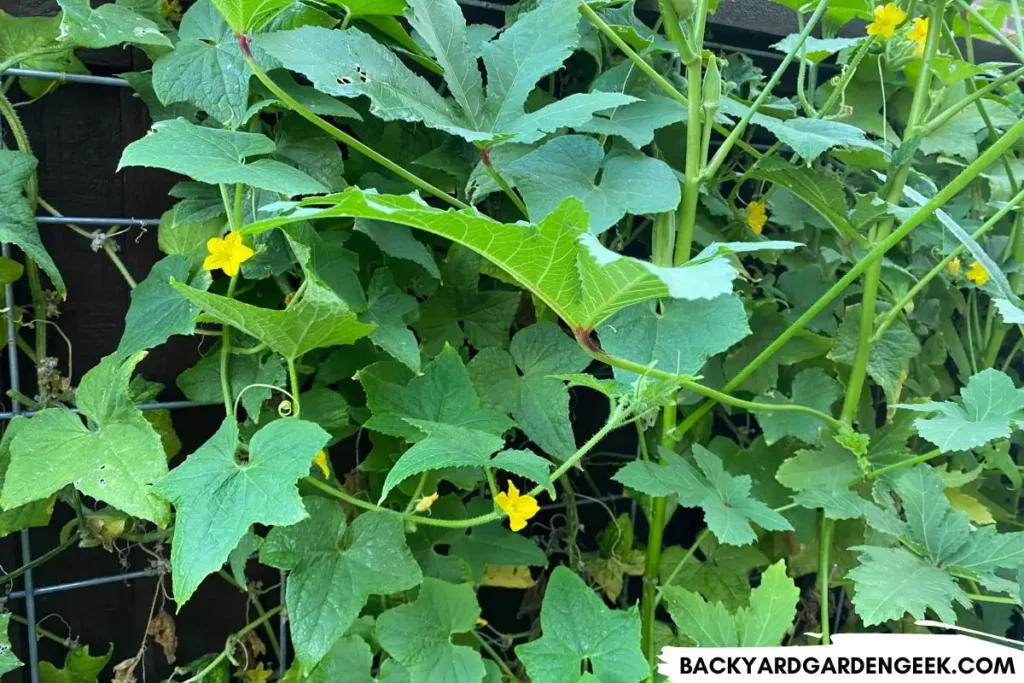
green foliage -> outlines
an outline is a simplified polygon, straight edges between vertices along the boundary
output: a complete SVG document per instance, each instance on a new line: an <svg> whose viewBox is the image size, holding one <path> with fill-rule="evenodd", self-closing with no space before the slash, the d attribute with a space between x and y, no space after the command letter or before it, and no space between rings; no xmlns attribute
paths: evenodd
<svg viewBox="0 0 1024 683"><path fill-rule="evenodd" d="M180 673L227 682L237 659L254 679L252 633L288 620L289 683L636 682L651 678L662 645L774 647L834 628L837 586L853 599L843 630L903 631L905 618L937 617L1006 636L1024 589L1024 534L1020 529L1021 342L1024 223L1018 215L1024 100L1003 61L977 65L944 40L918 46L910 33L925 16L955 37L986 38L984 24L920 4L889 39L836 31L853 17L871 20L870 7L848 0L813 7L783 0L807 22L774 46L788 64L773 74L745 55L714 56L700 33L715 0L665 2L660 23L638 16L635 1L526 0L470 26L458 0L198 0L180 16L175 2L60 0L61 14L47 19L0 15L0 61L10 66L85 73L75 50L133 45L150 58L124 77L151 114L153 130L125 147L119 168L153 168L183 175L157 233L160 261L122 263L110 237L76 227L45 242L91 237L99 268L116 267L133 289L122 332L102 336L114 352L82 375L76 338L58 345L65 286L36 226L38 214L52 213L20 115L60 83L10 78L0 98L7 149L0 151L0 240L19 249L0 261L0 283L21 291L1 335L22 357L17 416L0 438L0 536L70 518L55 550L147 544L155 556L167 552L177 608L204 610L191 596L214 573L245 590L253 620ZM212 437L193 450L207 421L149 409L164 387L138 376L141 358L182 349L204 354L174 380L182 396L228 413ZM40 665L43 681L95 682L111 658L72 646L63 667ZM507 620L492 610L495 592L525 590L515 642L494 636ZM257 576L286 571L283 608L264 606ZM989 2L977 11L995 26L1013 25L1013 7ZM206 258L227 248L239 259L237 275L227 277ZM21 665L7 640L4 614L0 673ZM678 507L699 508L706 528L685 528ZM112 676L130 678L136 642ZM844 68L825 80L823 61L833 59ZM785 74L796 96L781 98L777 86ZM662 546L671 538L696 538L692 546Z"/></svg>

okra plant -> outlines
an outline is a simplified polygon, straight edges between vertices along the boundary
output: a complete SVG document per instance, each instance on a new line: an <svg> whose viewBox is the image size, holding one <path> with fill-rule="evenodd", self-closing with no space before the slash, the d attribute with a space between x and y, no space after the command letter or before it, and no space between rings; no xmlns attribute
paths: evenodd
<svg viewBox="0 0 1024 683"><path fill-rule="evenodd" d="M0 99L9 148L0 153L0 238L20 248L19 258L2 261L5 282L26 278L32 304L14 310L21 360L37 366L36 396L15 396L36 412L9 422L0 444L0 533L47 525L57 501L76 511L59 547L147 545L158 556L169 546L171 610L203 610L190 599L202 582L224 581L250 594L254 619L206 656L176 668L172 680L268 680L282 651L294 653L285 681L624 683L655 680L660 647L828 645L832 630L912 632L926 616L1005 635L1024 591L1020 444L1024 170L1021 17L1018 1L912 0L875 7L861 0L786 0L800 31L777 42L774 72L704 45L714 0L665 0L645 15L629 0L525 0L506 8L504 26L468 23L457 0L127 0L92 8L86 0L60 0L60 17L0 17L2 65L83 73L74 49L132 45L150 57L152 69L123 75L153 115L153 130L124 149L120 167L155 167L182 175L156 237L165 256L136 282L107 234L74 227L117 267L134 290L118 346L74 386L53 348L55 315L68 292L36 229L36 213L61 214L39 194L30 144L12 102L44 96L56 84L23 78ZM138 409L163 391L134 372L140 359L177 334L210 337L203 359L176 379L181 395L226 413L218 430L196 451L182 455L170 413ZM75 645L64 670L93 681L112 659L117 682L141 678L141 651L97 656ZM635 517L603 509L603 529L581 528L577 508L587 498L624 494L635 502ZM504 633L492 592L482 586L521 592L520 632ZM284 604L273 608L252 576L256 563L286 572ZM173 661L173 619L155 595L150 631ZM636 438L636 452L610 453L603 439L619 429ZM981 41L996 42L1016 64L975 59ZM583 396L607 398L606 414L573 414ZM286 614L290 643L278 642L270 620ZM20 666L5 647L0 672ZM666 546L666 529L693 542Z"/></svg>

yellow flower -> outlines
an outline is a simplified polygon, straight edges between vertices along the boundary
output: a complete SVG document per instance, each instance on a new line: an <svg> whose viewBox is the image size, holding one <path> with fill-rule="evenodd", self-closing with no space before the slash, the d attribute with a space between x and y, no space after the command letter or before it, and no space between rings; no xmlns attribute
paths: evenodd
<svg viewBox="0 0 1024 683"><path fill-rule="evenodd" d="M206 243L209 254L204 260L202 266L204 270L210 271L221 269L226 274L233 277L238 274L240 265L254 256L253 250L243 244L241 235L237 232L230 232L225 238L213 237Z"/></svg>
<svg viewBox="0 0 1024 683"><path fill-rule="evenodd" d="M883 6L881 5L875 7L873 11L874 21L867 26L867 35L880 35L885 38L892 38L897 27L907 19L907 14L894 3L890 2Z"/></svg>
<svg viewBox="0 0 1024 683"><path fill-rule="evenodd" d="M183 9L180 0L162 0L160 12L163 17L176 23L181 21L183 12Z"/></svg>
<svg viewBox="0 0 1024 683"><path fill-rule="evenodd" d="M316 456L312 459L312 464L319 468L326 480L330 477L330 472L328 466L327 454L325 450L320 450Z"/></svg>
<svg viewBox="0 0 1024 683"><path fill-rule="evenodd" d="M753 201L748 205L746 223L755 234L759 235L762 233L764 226L767 222L767 218L766 207L764 203L759 201Z"/></svg>
<svg viewBox="0 0 1024 683"><path fill-rule="evenodd" d="M527 520L536 515L539 510L539 504L533 496L527 495L521 495L519 491L511 481L508 481L508 493L501 492L494 498L497 504L509 517L511 531L518 531L525 528Z"/></svg>
<svg viewBox="0 0 1024 683"><path fill-rule="evenodd" d="M424 512L429 511L433 503L439 498L439 494L436 492L430 496L426 496L417 501L414 508L416 512Z"/></svg>
<svg viewBox="0 0 1024 683"><path fill-rule="evenodd" d="M948 265L949 271L954 277L959 275L961 268L961 263L960 259L956 256Z"/></svg>
<svg viewBox="0 0 1024 683"><path fill-rule="evenodd" d="M476 626L482 628L488 626L488 621L482 618L477 618L476 621Z"/></svg>
<svg viewBox="0 0 1024 683"><path fill-rule="evenodd" d="M263 663L261 661L256 668L246 671L245 676L247 683L266 683L270 678L273 672L270 670L265 668Z"/></svg>
<svg viewBox="0 0 1024 683"><path fill-rule="evenodd" d="M923 55L929 27L929 18L913 18L913 27L907 35L907 39L916 42L916 55L919 57Z"/></svg>
<svg viewBox="0 0 1024 683"><path fill-rule="evenodd" d="M978 261L973 261L966 275L967 279L975 283L979 286L983 286L990 280L990 275L982 264Z"/></svg>

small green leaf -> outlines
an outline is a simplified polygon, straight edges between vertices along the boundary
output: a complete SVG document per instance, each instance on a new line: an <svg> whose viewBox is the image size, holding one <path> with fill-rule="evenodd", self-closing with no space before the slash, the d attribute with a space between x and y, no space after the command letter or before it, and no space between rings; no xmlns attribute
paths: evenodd
<svg viewBox="0 0 1024 683"><path fill-rule="evenodd" d="M140 15L121 2L114 2L101 5L94 10L90 5L89 0L57 0L63 12L61 23L61 39L76 46L96 49L117 46L125 43L142 46L171 47L172 43L168 37L163 35L156 24Z"/></svg>
<svg viewBox="0 0 1024 683"><path fill-rule="evenodd" d="M845 488L840 488L828 483L822 483L802 489L794 497L794 502L808 509L822 509L826 517L836 520L855 519L862 517L866 514L871 504L852 490Z"/></svg>
<svg viewBox="0 0 1024 683"><path fill-rule="evenodd" d="M892 403L897 402L910 369L910 363L921 351L920 341L904 320L898 320L887 328L880 339L872 342L868 362L868 374L883 388L887 400ZM861 327L861 304L848 307L836 337L835 344L829 354L830 358L836 362L845 365L852 365L856 352Z"/></svg>
<svg viewBox="0 0 1024 683"><path fill-rule="evenodd" d="M501 522L493 522L489 524L472 527L467 534L461 534L450 541L450 553L464 560L470 568L472 581L478 585L487 565L508 566L514 567L525 566L547 567L548 559L543 550L529 537L511 531ZM479 513L486 513L492 505L485 503L479 506Z"/></svg>
<svg viewBox="0 0 1024 683"><path fill-rule="evenodd" d="M771 393L761 399L761 402L785 405L801 405L814 408L826 414L830 413L832 404L838 400L841 394L840 385L819 368L809 368L798 373L794 379L792 389L792 397ZM816 416L799 413L785 413L756 412L758 420L764 432L766 442L769 446L787 436L794 437L808 444L820 443L820 429L826 424Z"/></svg>
<svg viewBox="0 0 1024 683"><path fill-rule="evenodd" d="M232 355L230 362L229 379L233 396L241 396L240 402L251 420L258 423L263 403L272 397L273 391L265 386L250 386L257 384L284 387L287 379L286 371L280 357L270 353L265 359L258 354ZM181 372L175 383L188 400L204 403L216 404L222 401L220 362L220 344L214 346L193 367Z"/></svg>
<svg viewBox="0 0 1024 683"><path fill-rule="evenodd" d="M305 497L303 502L310 516L296 525L272 529L260 551L260 563L289 571L286 588L286 600L296 652L304 671L311 671L329 651L332 645L347 631L371 595L386 595L410 589L421 583L422 573L406 544L404 523L398 514L387 512L367 512L359 515L351 525L347 525L345 511L337 502L319 497Z"/></svg>
<svg viewBox="0 0 1024 683"><path fill-rule="evenodd" d="M292 4L292 0L213 0L213 3L220 12L227 23L236 34L243 34L259 30L285 8Z"/></svg>
<svg viewBox="0 0 1024 683"><path fill-rule="evenodd" d="M62 295L66 297L66 288L62 278L52 259L41 242L33 210L24 194L23 188L28 180L35 172L37 163L35 158L28 154L7 150L0 150L0 241L16 244L43 269Z"/></svg>
<svg viewBox="0 0 1024 683"><path fill-rule="evenodd" d="M171 284L172 280L188 280L190 262L185 256L169 256L154 264L148 276L131 292L131 304L125 318L125 329L118 347L118 353L128 355L160 345L175 335L191 335L195 329L195 318L200 308L181 295ZM210 276L204 272L194 282L205 290L211 282Z"/></svg>
<svg viewBox="0 0 1024 683"><path fill-rule="evenodd" d="M10 613L0 614L0 675L8 673L24 665L16 656L11 649L9 634Z"/></svg>
<svg viewBox="0 0 1024 683"><path fill-rule="evenodd" d="M557 209L567 197L581 198L590 216L588 229L591 233L601 234L614 225L627 214L652 214L673 210L680 202L680 184L671 168L663 161L640 154L613 153L607 157L599 141L588 136L564 135L554 139L532 152L499 170L513 181L526 203L532 221L538 222Z"/></svg>
<svg viewBox="0 0 1024 683"><path fill-rule="evenodd" d="M359 322L356 315L333 292L313 283L308 283L297 302L293 300L286 310L275 310L258 307L222 296L202 291L174 281L173 286L188 299L200 307L206 315L218 322L230 325L263 342L272 350L289 359L295 359L316 348L351 344L372 332L376 327Z"/></svg>
<svg viewBox="0 0 1024 683"><path fill-rule="evenodd" d="M45 526L49 523L55 503L55 496L51 495L43 499L38 500L16 507L0 510L0 538L4 537L26 528ZM28 422L22 419L17 419L10 422L0 438L0 490L2 490L11 458L10 445L17 434ZM2 668L3 658L0 654L0 673L3 673Z"/></svg>
<svg viewBox="0 0 1024 683"><path fill-rule="evenodd" d="M332 683L343 680L347 683L409 683L409 677L404 668L393 659L384 659L379 668L378 677L373 677L373 651L364 639L355 634L348 634L337 641L317 666L306 676L296 678L304 683ZM281 683L290 683L287 674ZM297 669L299 664L295 664L293 670Z"/></svg>
<svg viewBox="0 0 1024 683"><path fill-rule="evenodd" d="M665 465L644 461L635 461L620 469L613 478L628 487L652 496L678 495L680 504L689 507L702 507L707 525L721 542L733 545L744 545L757 539L751 524L755 523L766 530L792 530L790 523L780 515L750 496L752 481L748 475L732 476L724 470L721 460L714 454L695 443L692 454L700 469L700 473L680 456L664 448L659 450Z"/></svg>
<svg viewBox="0 0 1024 683"><path fill-rule="evenodd" d="M877 145L866 138L864 132L849 124L831 120L807 118L796 118L785 121L761 114L755 114L750 122L771 131L780 141L788 146L806 162L812 161L826 151L836 147L851 149L878 149Z"/></svg>
<svg viewBox="0 0 1024 683"><path fill-rule="evenodd" d="M558 326L550 323L538 323L518 331L512 339L509 352L493 348L483 350L472 359L467 369L484 404L510 414L525 434L544 451L561 460L568 458L576 449L576 443L569 417L569 393L563 381L551 376L581 372L590 364L590 358Z"/></svg>
<svg viewBox="0 0 1024 683"><path fill-rule="evenodd" d="M259 159L248 163L247 157L273 154L275 150L273 140L259 134L200 127L180 118L154 123L151 133L125 147L118 169L135 166L161 168L185 175L204 183L240 183L290 196L321 193L327 191L323 185L297 169L272 159Z"/></svg>
<svg viewBox="0 0 1024 683"><path fill-rule="evenodd" d="M233 578L239 586L248 591L248 582L245 572L249 559L258 551L264 542L264 538L256 535L248 530L228 556L228 564Z"/></svg>
<svg viewBox="0 0 1024 683"><path fill-rule="evenodd" d="M72 46L68 45L62 50L58 48L62 45L59 41L62 16L13 16L0 10L0 61L14 60L11 66L28 69L79 74L88 74L87 67L75 56ZM19 87L33 100L51 91L59 84L50 79L18 78ZM42 48L52 48L53 52L32 53Z"/></svg>
<svg viewBox="0 0 1024 683"><path fill-rule="evenodd" d="M161 251L170 256L183 256L189 258L189 272L200 269L202 262L208 254L206 243L212 238L222 236L226 228L226 222L222 216L199 221L187 217L186 212L181 210L183 202L163 214L158 229L158 243ZM176 278L184 282L186 277Z"/></svg>
<svg viewBox="0 0 1024 683"><path fill-rule="evenodd" d="M817 64L829 57L839 52L859 45L866 38L862 36L853 38L819 38L812 36L806 36L801 49L797 51L797 55L812 64ZM790 34L770 47L784 53L790 53L795 47L799 38L799 34Z"/></svg>
<svg viewBox="0 0 1024 683"><path fill-rule="evenodd" d="M138 354L128 358L115 354L105 358L83 377L76 394L77 407L91 422L92 428L86 427L78 415L64 408L51 408L39 412L21 427L10 445L11 461L7 471L0 502L5 509L11 509L32 501L44 499L65 486L72 484L83 493L103 501L129 514L147 519L161 526L167 525L169 514L168 505L154 493L153 483L167 472L166 455L159 435L132 402L128 394L129 379L136 365L145 354Z"/></svg>
<svg viewBox="0 0 1024 683"><path fill-rule="evenodd" d="M113 653L112 643L105 655L91 656L89 646L79 646L69 649L65 657L64 667L59 669L49 662L40 662L39 667L39 679L41 683L96 683L100 674L109 661Z"/></svg>
<svg viewBox="0 0 1024 683"><path fill-rule="evenodd" d="M441 274L429 248L421 242L416 239L409 227L396 224L389 224L379 221L356 219L355 224L355 230L368 236L383 253L393 258L411 261L421 266L434 278L440 280Z"/></svg>
<svg viewBox="0 0 1024 683"><path fill-rule="evenodd" d="M679 545L664 548L659 565L659 576L662 584L684 587L699 593L710 602L722 602L730 611L748 604L750 591L749 579L751 570L767 567L770 563L768 557L754 546L733 546L719 543L712 533L699 545L703 560ZM678 564L685 558L683 565L677 570ZM668 579L675 573L671 583Z"/></svg>
<svg viewBox="0 0 1024 683"><path fill-rule="evenodd" d="M920 412L937 413L934 417L916 419L914 424L919 434L945 452L969 450L980 447L996 439L1009 437L1012 430L1019 428L1024 416L1024 390L1016 388L1009 376L990 367L971 377L961 392L960 401L930 402L915 404L899 404L894 407Z"/></svg>
<svg viewBox="0 0 1024 683"><path fill-rule="evenodd" d="M371 16L402 16L406 8L406 0L331 0L332 4L340 5L354 17Z"/></svg>
<svg viewBox="0 0 1024 683"><path fill-rule="evenodd" d="M156 484L154 489L175 505L176 517L171 558L174 595L179 608L189 599L204 578L220 568L252 524L281 525L295 524L308 516L294 483L309 473L311 461L326 444L330 435L314 423L293 419L277 419L259 430L249 442L247 461L240 461L236 454L239 448L237 423L229 416L208 441Z"/></svg>
<svg viewBox="0 0 1024 683"><path fill-rule="evenodd" d="M377 268L371 278L367 293L369 310L362 316L362 321L377 326L369 335L370 340L379 348L385 351L415 372L420 371L420 354L419 343L412 331L408 329L406 320L414 316L418 309L418 301L398 288L389 268Z"/></svg>
<svg viewBox="0 0 1024 683"><path fill-rule="evenodd" d="M641 650L640 618L636 605L626 610L612 610L570 569L561 565L555 568L547 585L541 611L541 638L514 649L533 683L564 683L578 680L582 666L588 665L595 678L605 683L636 683L647 678L651 672Z"/></svg>
<svg viewBox="0 0 1024 683"><path fill-rule="evenodd" d="M495 469L499 469L525 478L545 488L553 500L555 497L555 491L553 483L550 479L551 462L527 450L513 449L500 452L491 459L489 466Z"/></svg>
<svg viewBox="0 0 1024 683"><path fill-rule="evenodd" d="M826 439L819 450L798 450L794 456L784 461L776 473L776 479L787 488L798 491L826 482L844 485L850 482L862 474L855 455L832 439Z"/></svg>
<svg viewBox="0 0 1024 683"><path fill-rule="evenodd" d="M749 607L741 607L731 614L722 603L708 603L700 595L676 586L665 586L664 593L670 615L681 633L701 647L774 647L779 645L794 621L800 590L787 575L785 562L780 560L761 574L761 584L750 592Z"/></svg>
<svg viewBox="0 0 1024 683"><path fill-rule="evenodd" d="M411 683L446 683L456 681L479 681L486 675L483 661L476 649L452 643L452 636L474 630L481 611L470 584L453 585L427 577L423 582L415 602L390 609L377 618L377 637L383 649L408 671Z"/></svg>

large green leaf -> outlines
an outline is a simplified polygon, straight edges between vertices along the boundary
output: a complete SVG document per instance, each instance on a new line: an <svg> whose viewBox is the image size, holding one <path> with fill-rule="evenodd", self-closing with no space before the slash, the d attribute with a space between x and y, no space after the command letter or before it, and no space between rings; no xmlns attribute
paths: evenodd
<svg viewBox="0 0 1024 683"><path fill-rule="evenodd" d="M546 567L548 563L547 556L534 540L522 534L510 531L502 522L493 522L488 524L472 527L467 534L462 534L451 539L449 553L465 561L470 568L473 582L479 584L487 565L511 567L530 566ZM472 502L481 504L470 510L468 514L483 514L493 509L491 503L482 499L477 499Z"/></svg>
<svg viewBox="0 0 1024 683"><path fill-rule="evenodd" d="M114 652L112 643L105 655L91 656L89 646L77 646L70 648L65 656L64 667L60 669L49 662L39 662L39 679L41 683L97 683L100 674L106 666Z"/></svg>
<svg viewBox="0 0 1024 683"><path fill-rule="evenodd" d="M412 331L408 329L406 320L414 316L418 309L418 301L398 288L389 269L380 268L375 270L368 287L368 310L362 317L362 322L377 326L369 334L370 340L381 349L385 351L415 372L420 370L420 354L419 343Z"/></svg>
<svg viewBox="0 0 1024 683"><path fill-rule="evenodd" d="M710 602L722 602L730 611L749 603L750 590L749 578L752 570L766 568L770 563L768 557L754 546L732 546L719 543L713 534L706 536L700 545L700 554L704 555L702 560L682 546L670 546L663 550L659 564L659 576L662 584L684 587L699 593ZM670 585L669 576L674 576Z"/></svg>
<svg viewBox="0 0 1024 683"><path fill-rule="evenodd" d="M83 74L88 72L85 66L74 54L72 46L40 54L31 54L37 50L57 48L61 45L58 41L62 16L13 16L0 10L0 61L15 60L13 66L28 69ZM59 84L47 79L20 78L18 82L22 90L31 98L38 98L50 91Z"/></svg>
<svg viewBox="0 0 1024 683"><path fill-rule="evenodd" d="M917 419L914 423L920 435L946 452L968 450L980 447L996 439L1009 437L1012 430L1019 428L1024 416L1024 390L1015 387L1011 377L990 367L971 377L961 392L960 401L932 402L913 404L899 404L894 407L928 413L937 413L935 417Z"/></svg>
<svg viewBox="0 0 1024 683"><path fill-rule="evenodd" d="M868 360L868 374L883 388L887 400L894 403L898 400L909 371L911 362L921 352L920 341L904 320L898 320L885 330L881 338L872 342ZM847 307L843 320L836 335L835 344L829 354L830 358L843 365L852 365L856 354L861 324L861 304Z"/></svg>
<svg viewBox="0 0 1024 683"><path fill-rule="evenodd" d="M311 671L351 625L371 595L386 595L410 589L421 583L422 573L406 544L404 524L399 515L388 512L369 512L359 515L351 525L347 524L345 511L337 502L319 497L305 497L303 502L310 516L296 525L273 528L259 551L261 563L289 571L286 588L286 601L296 653L304 671Z"/></svg>
<svg viewBox="0 0 1024 683"><path fill-rule="evenodd" d="M311 461L329 440L329 434L316 424L296 419L278 419L259 430L248 443L248 459L240 460L236 454L239 449L238 424L229 416L208 441L156 484L155 489L175 505L176 515L171 557L174 597L180 607L189 599L204 578L221 567L252 524L281 525L296 524L307 516L295 484L297 480L309 473Z"/></svg>
<svg viewBox="0 0 1024 683"><path fill-rule="evenodd" d="M469 46L466 22L456 0L412 0L410 22L438 59L453 99L446 99L435 92L428 82L407 68L395 55L367 35L355 29L333 30L311 27L259 36L253 42L287 67L308 77L322 92L345 97L368 96L373 114L385 120L417 121L486 147L505 142L534 142L560 128L585 124L595 112L630 103L636 98L616 93L579 93L526 114L526 101L539 79L557 70L573 51L579 40L577 5L573 0L555 0L542 4L523 15L496 39L483 45L482 56L487 72L487 91L485 97L476 58Z"/></svg>
<svg viewBox="0 0 1024 683"><path fill-rule="evenodd" d="M710 357L725 351L751 333L742 301L735 295L724 295L712 299L694 300L671 300L662 302L659 308L654 301L633 306L620 311L599 326L598 332L602 348L610 354L665 372L684 375L693 375L699 372ZM635 373L617 368L613 371L617 379L626 382L635 382L639 376Z"/></svg>
<svg viewBox="0 0 1024 683"><path fill-rule="evenodd" d="M569 393L563 381L552 376L583 372L590 363L589 357L556 324L539 323L521 330L513 337L509 352L494 348L486 349L475 356L469 364L468 369L477 392L485 404L510 414L522 431L544 451L561 460L568 458L576 449L576 443L569 417Z"/></svg>
<svg viewBox="0 0 1024 683"><path fill-rule="evenodd" d="M664 448L659 450L664 464L646 461L634 461L618 471L613 478L628 487L652 496L678 495L681 506L702 507L709 528L721 542L733 545L744 545L758 538L751 524L756 524L765 529L779 531L792 530L790 523L783 517L750 495L752 481L748 475L732 476L724 470L721 460L713 453L695 443L692 454L700 470L696 469L680 456Z"/></svg>
<svg viewBox="0 0 1024 683"><path fill-rule="evenodd" d="M132 354L158 346L174 335L189 335L195 331L195 319L200 307L188 300L171 285L172 280L184 281L188 279L190 264L188 257L176 255L166 257L154 264L149 274L131 293L131 304L125 317L125 329L118 347L118 353ZM192 282L204 291L212 281L208 273L202 272Z"/></svg>
<svg viewBox="0 0 1024 683"><path fill-rule="evenodd" d="M552 573L547 585L541 612L541 637L535 641L515 647L515 651L533 683L562 683L579 680L581 667L588 664L596 679L605 683L636 683L647 678L650 672L640 647L640 617L635 605L626 610L612 610L569 568L560 565Z"/></svg>
<svg viewBox="0 0 1024 683"><path fill-rule="evenodd" d="M698 594L677 586L666 586L663 590L669 612L680 633L696 643L700 647L774 647L779 645L794 621L800 590L787 575L784 561L780 560L762 573L760 585L751 591L748 605L731 612L721 603L708 603Z"/></svg>
<svg viewBox="0 0 1024 683"><path fill-rule="evenodd" d="M201 127L180 118L154 123L151 133L125 147L118 169L135 166L161 168L185 175L204 183L240 183L290 196L326 192L325 186L301 171L281 162L262 158L248 163L248 157L272 154L276 150L273 141L260 134Z"/></svg>
<svg viewBox="0 0 1024 683"><path fill-rule="evenodd" d="M293 0L213 0L213 3L220 12L227 23L236 34L243 34L260 29L270 21L285 8L292 4Z"/></svg>
<svg viewBox="0 0 1024 683"><path fill-rule="evenodd" d="M674 210L680 201L679 182L671 168L663 161L640 154L614 153L606 156L601 143L591 136L565 135L557 137L530 153L499 170L511 180L524 197L532 222L538 222L557 209L567 197L574 197L582 201L590 217L588 229L595 234L603 233L627 214L651 214Z"/></svg>
<svg viewBox="0 0 1024 683"><path fill-rule="evenodd" d="M404 668L393 659L388 658L381 663L377 676L373 675L374 652L364 639L357 635L349 634L338 640L319 664L306 676L300 678L305 683L332 683L343 680L347 683L410 683L408 675ZM286 675L281 681L289 681L293 680Z"/></svg>
<svg viewBox="0 0 1024 683"><path fill-rule="evenodd" d="M569 199L537 225L499 223L473 210L454 211L432 208L416 196L379 195L352 187L340 194L301 203L291 214L248 225L244 232L254 234L302 220L335 217L363 217L398 223L446 237L479 253L514 278L572 326L588 331L624 307L655 298L710 299L730 293L738 272L727 258L729 254L748 251L789 249L801 246L794 242L762 242L711 244L685 266L675 268L661 267L610 251L585 229L590 220L578 200Z"/></svg>
<svg viewBox="0 0 1024 683"><path fill-rule="evenodd" d="M812 36L807 36L804 40L798 55L812 64L817 64L832 55L858 45L864 40L863 36L851 38L819 38ZM770 47L785 54L793 50L799 40L799 34L794 33L787 36Z"/></svg>
<svg viewBox="0 0 1024 683"><path fill-rule="evenodd" d="M806 162L811 162L823 153L835 147L841 147L851 149L880 149L875 143L867 139L863 131L851 125L837 121L812 118L798 118L783 120L760 114L755 114L750 122L771 131L783 143L788 146Z"/></svg>
<svg viewBox="0 0 1024 683"><path fill-rule="evenodd" d="M408 671L411 683L447 683L457 681L481 681L485 674L484 662L476 649L452 643L452 636L474 630L481 613L475 595L469 584L452 585L432 578L425 578L415 601L386 611L377 618L377 637L381 647Z"/></svg>
<svg viewBox="0 0 1024 683"><path fill-rule="evenodd" d="M40 239L33 211L25 197L23 189L26 182L35 172L37 163L35 158L25 153L7 150L0 150L0 241L16 244L45 271L61 294L66 296L66 287L60 274Z"/></svg>
<svg viewBox="0 0 1024 683"><path fill-rule="evenodd" d="M18 668L24 666L11 649L9 634L10 613L6 613L0 616L0 675L5 674Z"/></svg>
<svg viewBox="0 0 1024 683"><path fill-rule="evenodd" d="M263 342L272 350L289 359L295 359L316 348L351 344L374 331L374 326L359 322L355 313L332 292L314 283L307 283L300 297L284 310L265 309L222 296L202 291L174 281L173 286L186 298L201 308L206 315L218 322L230 325Z"/></svg>
<svg viewBox="0 0 1024 683"><path fill-rule="evenodd" d="M26 421L10 444L11 460L0 496L0 505L9 510L29 502L45 499L65 486L73 484L78 490L134 516L144 518L163 526L170 520L167 504L154 493L153 483L167 472L166 456L159 435L131 401L128 391L130 376L145 353L126 358L117 354L106 357L83 377L76 394L77 407L91 422L87 427L78 415L64 408L45 409Z"/></svg>
<svg viewBox="0 0 1024 683"><path fill-rule="evenodd" d="M0 538L7 536L17 531L32 527L45 526L49 523L54 506L56 495L51 495L46 498L8 509L0 509ZM4 431L0 444L0 490L2 490L11 459L10 444L22 427L29 423L21 419L10 422Z"/></svg>
<svg viewBox="0 0 1024 683"><path fill-rule="evenodd" d="M57 0L63 12L61 23L61 39L77 46L91 48L104 48L127 44L170 48L172 44L169 38L163 34L155 23L137 13L121 2L113 2L101 5L94 10L90 5L89 0Z"/></svg>

